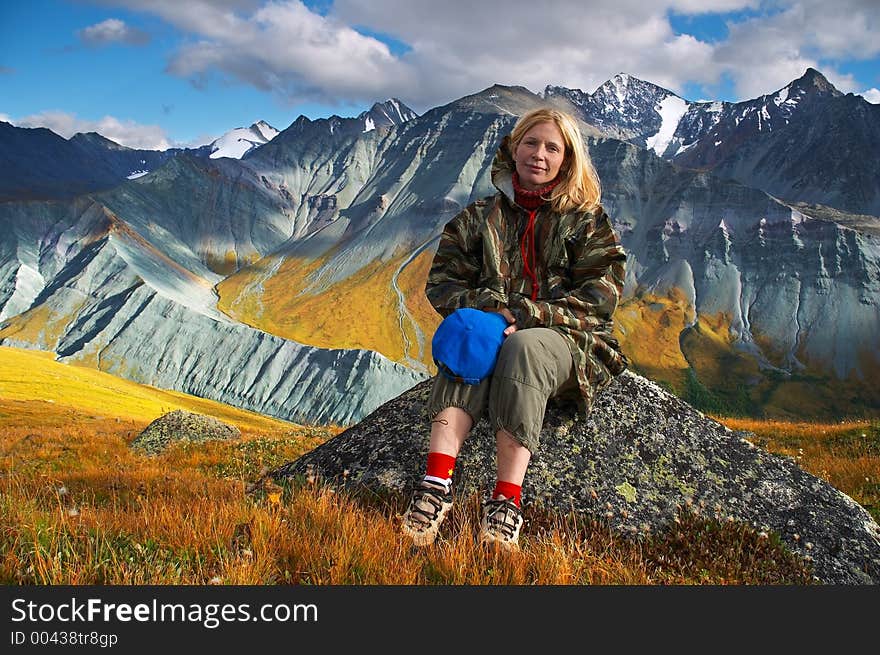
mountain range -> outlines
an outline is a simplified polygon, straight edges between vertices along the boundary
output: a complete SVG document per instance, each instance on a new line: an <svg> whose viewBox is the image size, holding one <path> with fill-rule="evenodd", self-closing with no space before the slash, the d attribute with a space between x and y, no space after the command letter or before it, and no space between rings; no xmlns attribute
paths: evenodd
<svg viewBox="0 0 880 655"><path fill-rule="evenodd" d="M809 68L803 76L771 94L740 103L690 102L656 85L621 73L591 93L550 86L540 93L499 84L418 115L395 98L354 118L296 119L289 127L229 158L187 150L155 152L152 160L95 137L65 140L47 131L0 126L0 344L50 350L59 358L160 387L175 389L297 422L351 423L434 372L429 339L440 319L424 298L424 283L442 226L472 200L493 193L488 170L498 144L524 110L547 104L564 107L578 118L603 184L603 202L629 252L625 295L617 315L618 335L635 368L706 410L770 416L822 417L874 413L880 408L880 264L880 194L875 153L880 142L880 108L852 94L841 94L817 71ZM150 173L132 177L131 163Z"/></svg>
<svg viewBox="0 0 880 655"><path fill-rule="evenodd" d="M576 105L584 122L601 127L609 134L648 149L663 158L685 168L711 172L791 201L825 204L856 214L880 215L880 164L875 154L880 146L880 105L870 104L860 96L841 93L819 72L809 67L803 76L778 91L743 102L689 102L664 88L621 74L616 76L591 93L548 86L546 96L567 98Z"/></svg>

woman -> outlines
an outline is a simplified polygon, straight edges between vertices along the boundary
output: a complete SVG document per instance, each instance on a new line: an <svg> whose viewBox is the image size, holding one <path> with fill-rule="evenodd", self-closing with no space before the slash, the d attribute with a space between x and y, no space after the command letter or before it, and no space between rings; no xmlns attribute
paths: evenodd
<svg viewBox="0 0 880 655"><path fill-rule="evenodd" d="M594 394L629 364L612 335L612 315L620 298L624 282L626 254L600 202L600 182L574 118L556 109L542 108L525 113L499 147L490 173L497 193L472 204L446 224L427 280L426 296L442 317L465 307L500 313L508 323L493 374L477 384L464 384L439 373L435 378L427 410L432 425L424 479L418 484L403 519L403 531L418 545L432 544L452 503L452 477L459 449L486 409L496 436L496 485L482 512L481 540L516 548L522 522L521 489L531 456L536 451L549 397L574 396L581 412L586 417Z"/></svg>

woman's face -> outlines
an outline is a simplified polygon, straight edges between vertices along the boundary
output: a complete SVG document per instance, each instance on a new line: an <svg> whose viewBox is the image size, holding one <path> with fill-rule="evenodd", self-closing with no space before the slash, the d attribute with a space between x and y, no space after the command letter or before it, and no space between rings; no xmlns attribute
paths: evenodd
<svg viewBox="0 0 880 655"><path fill-rule="evenodd" d="M539 122L526 132L516 148L514 155L515 164L521 186L529 190L534 190L545 186L556 177L563 163L565 155L565 146L562 134L553 121Z"/></svg>

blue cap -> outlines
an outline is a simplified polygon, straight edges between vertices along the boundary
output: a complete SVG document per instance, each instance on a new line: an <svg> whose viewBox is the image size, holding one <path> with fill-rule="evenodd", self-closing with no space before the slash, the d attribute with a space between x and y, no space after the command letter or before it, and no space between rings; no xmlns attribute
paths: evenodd
<svg viewBox="0 0 880 655"><path fill-rule="evenodd" d="M440 371L451 379L468 384L478 384L492 373L503 341L505 337L503 333L508 325L506 320L501 314L469 308L461 308L446 317L437 328L432 340L432 353L434 361Z"/></svg>

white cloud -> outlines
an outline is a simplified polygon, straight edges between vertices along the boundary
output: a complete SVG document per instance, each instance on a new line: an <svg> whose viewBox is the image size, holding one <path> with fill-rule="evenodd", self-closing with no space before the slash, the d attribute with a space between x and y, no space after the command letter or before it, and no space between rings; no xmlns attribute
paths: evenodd
<svg viewBox="0 0 880 655"><path fill-rule="evenodd" d="M866 100L871 103L876 104L880 104L880 91L876 88L872 88L858 93Z"/></svg>
<svg viewBox="0 0 880 655"><path fill-rule="evenodd" d="M209 144L220 137L216 135L201 134L187 141L175 143L173 147L188 148L197 148L201 146Z"/></svg>
<svg viewBox="0 0 880 655"><path fill-rule="evenodd" d="M80 40L88 45L99 46L114 43L123 43L131 45L143 45L149 42L150 38L147 33L129 26L119 19L111 18L77 31Z"/></svg>
<svg viewBox="0 0 880 655"><path fill-rule="evenodd" d="M200 31L209 38L185 47L170 61L169 70L178 75L197 78L215 70L268 91L276 91L292 99L315 99L327 102L340 98L365 100L399 91L411 77L411 71L394 58L385 44L374 38L363 35L347 26L309 11L301 2L269 3L247 19L228 14L200 23Z"/></svg>
<svg viewBox="0 0 880 655"><path fill-rule="evenodd" d="M677 12L691 14L722 13L755 8L760 4L760 0L671 0L668 4L671 9Z"/></svg>
<svg viewBox="0 0 880 655"><path fill-rule="evenodd" d="M858 84L852 76L839 73L834 65L828 62L843 58L870 58L880 53L880 39L875 38L880 25L880 5L862 0L839 0L833 4L822 0L802 0L798 3L774 2L782 8L776 13L750 18L738 23L728 24L729 38L717 46L713 58L717 67L727 72L735 81L737 92L742 99L771 92L786 85L793 79L803 74L807 67L816 68L843 92L854 91Z"/></svg>
<svg viewBox="0 0 880 655"><path fill-rule="evenodd" d="M416 77L422 82L416 93L420 103L429 105L487 87L493 83L519 84L540 92L548 83L591 91L618 72L628 73L680 92L687 80L712 81L721 75L712 62L712 46L693 37L675 35L665 12L672 3L647 3L635 0L600 0L588 3L572 0L553 2L552 9L530 0L507 0L501 9L496 3L472 3L459 0L441 3L430 0L413 0L402 6L392 1L336 0L332 10L340 20L394 36L413 48L400 59L417 71ZM738 7L749 3L735 2Z"/></svg>
<svg viewBox="0 0 880 655"><path fill-rule="evenodd" d="M105 3L153 13L194 37L170 59L167 70L176 75L189 78L198 85L207 84L216 76L249 84L264 90L270 90L292 102L309 100L327 103L365 102L397 95L415 85L414 70L398 61L382 41L362 34L337 20L311 11L299 0L260 2L252 0L125 0Z"/></svg>
<svg viewBox="0 0 880 655"><path fill-rule="evenodd" d="M297 0L272 1L244 0L106 0L110 3L156 14L190 36L189 42L170 59L167 70L201 85L217 79L234 80L276 93L292 102L310 100L328 103L364 103L396 96L420 111L497 83L521 85L538 92L548 83L591 91L618 72L625 72L681 93L691 83L710 89L731 78L741 100L778 90L814 66L844 92L867 86L840 72L834 63L850 57L868 58L880 55L880 4L873 0L698 0L591 0L557 0L550 5L527 0L474 3L470 0L335 0L324 17ZM728 35L721 40L702 41L693 36L676 34L669 22L669 12L690 15L718 13L750 9L738 22L728 22ZM368 33L386 34L408 46L404 53L396 53Z"/></svg>
<svg viewBox="0 0 880 655"><path fill-rule="evenodd" d="M804 74L809 66L819 70L844 92L859 86L853 76L841 74L829 61L842 57L872 57L880 50L880 3L870 0L841 0L835 4L819 0L801 0L794 5L790 0L671 0L647 3L634 0L557 1L550 10L530 0L506 0L503 12L511 18L504 24L496 4L453 1L412 0L401 8L395 0L335 0L332 11L348 24L360 25L395 36L414 48L402 58L419 72L418 78L440 81L440 88L421 90L420 96L427 100L433 93L453 97L496 83L520 83L539 91L548 82L590 91L617 72L626 72L681 93L689 82L713 87L729 76L742 100L770 93ZM751 8L746 18L728 24L729 34L719 42L706 42L689 35L676 35L669 22L668 11L686 14L720 13Z"/></svg>
<svg viewBox="0 0 880 655"><path fill-rule="evenodd" d="M96 121L81 119L75 115L59 111L48 111L8 121L18 126L30 128L45 127L65 138L69 138L77 133L96 132L105 137L122 145L136 149L165 150L172 146L162 128L155 125L141 125L129 120L122 121L112 116L106 116Z"/></svg>

